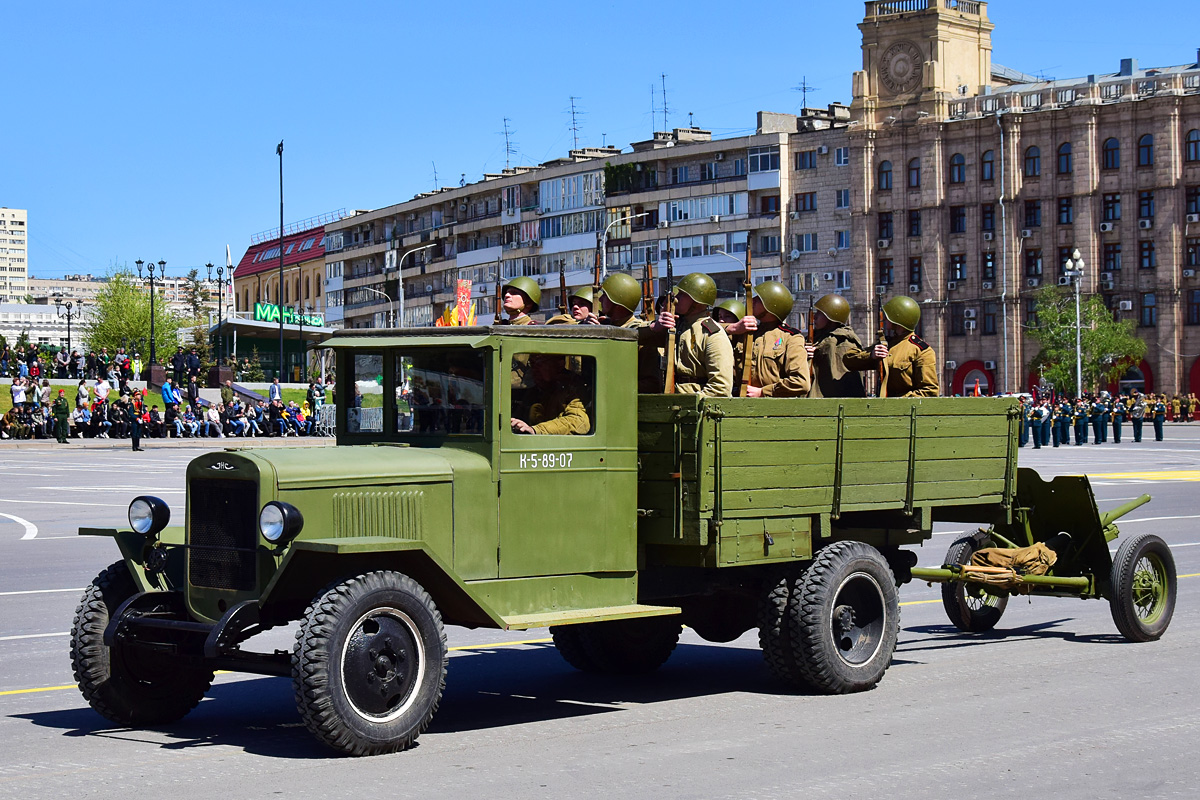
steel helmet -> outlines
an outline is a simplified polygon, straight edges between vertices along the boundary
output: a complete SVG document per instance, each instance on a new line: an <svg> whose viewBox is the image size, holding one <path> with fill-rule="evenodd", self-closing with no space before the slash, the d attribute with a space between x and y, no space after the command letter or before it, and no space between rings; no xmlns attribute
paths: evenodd
<svg viewBox="0 0 1200 800"><path fill-rule="evenodd" d="M590 305L593 304L592 290L592 286L588 285L577 288L568 295L568 299L580 299L586 302Z"/></svg>
<svg viewBox="0 0 1200 800"><path fill-rule="evenodd" d="M745 316L746 312L745 304L740 300L736 298L726 298L717 303L714 307L714 311L717 309L722 309L732 314L736 319L740 320Z"/></svg>
<svg viewBox="0 0 1200 800"><path fill-rule="evenodd" d="M604 282L601 289L602 293L608 297L612 303L631 312L635 311L642 296L641 287L636 279L624 272L614 272Z"/></svg>
<svg viewBox="0 0 1200 800"><path fill-rule="evenodd" d="M514 289L522 293L527 297L530 304L532 304L532 308L527 308L526 311L535 311L539 310L541 295L541 290L539 285L533 278L526 276L518 276L505 283L502 288L502 292L510 288Z"/></svg>
<svg viewBox="0 0 1200 800"><path fill-rule="evenodd" d="M681 292L687 295L696 303L702 306L710 306L716 301L717 295L716 284L709 275L699 272L693 272L683 277L675 288L675 292Z"/></svg>
<svg viewBox="0 0 1200 800"><path fill-rule="evenodd" d="M792 311L794 301L791 292L779 281L770 280L765 281L754 288L754 293L762 302L765 310L782 323Z"/></svg>
<svg viewBox="0 0 1200 800"><path fill-rule="evenodd" d="M827 294L815 302L814 306L815 310L819 311L832 321L843 325L848 323L850 311L849 303L841 296L837 294Z"/></svg>
<svg viewBox="0 0 1200 800"><path fill-rule="evenodd" d="M912 298L905 296L895 296L887 301L883 306L883 312L886 319L894 325L909 331L914 331L921 317L920 305Z"/></svg>

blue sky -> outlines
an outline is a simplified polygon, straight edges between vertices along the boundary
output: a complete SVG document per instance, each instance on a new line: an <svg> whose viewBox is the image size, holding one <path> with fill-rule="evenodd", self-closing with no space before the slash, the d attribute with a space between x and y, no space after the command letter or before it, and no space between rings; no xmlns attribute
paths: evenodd
<svg viewBox="0 0 1200 800"><path fill-rule="evenodd" d="M105 273L113 263L166 259L171 275L222 258L229 243L236 263L253 233L275 226L278 219L278 140L285 140L285 219L290 222L340 208L377 208L434 187L434 163L440 186L504 167L503 118L509 117L519 163L536 163L564 154L571 146L570 97L577 96L580 145L620 144L646 138L651 134L651 84L656 87L654 130L662 128L660 74L665 72L670 126L693 123L721 137L751 132L757 109L796 112L802 77L815 88L808 105L850 101L851 72L861 66L858 28L864 4L856 1L763 4L606 2L589 7L562 3L293 2L7 3L0 38L0 74L5 75L5 120L0 130L0 205L29 209L31 274L42 278L73 272ZM1193 63L1200 43L1200 5L1193 0L1149 3L992 1L994 61L1021 70L1061 78L1116 71L1121 57L1137 57L1144 67Z"/></svg>

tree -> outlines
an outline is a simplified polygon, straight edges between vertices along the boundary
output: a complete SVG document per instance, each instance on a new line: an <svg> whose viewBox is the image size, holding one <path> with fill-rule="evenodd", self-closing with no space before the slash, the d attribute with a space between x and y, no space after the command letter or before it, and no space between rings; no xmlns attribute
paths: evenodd
<svg viewBox="0 0 1200 800"><path fill-rule="evenodd" d="M92 307L82 326L87 347L98 351L105 346L113 353L117 347L136 347L148 360L151 322L149 293L137 278L127 271L121 270L110 275L106 284L96 296ZM178 333L181 324L179 318L169 310L164 299L160 296L155 301L154 322L157 351L165 356L173 353L179 342Z"/></svg>
<svg viewBox="0 0 1200 800"><path fill-rule="evenodd" d="M265 373L262 367L257 346L252 347L252 354L241 376L241 380L248 383L265 382Z"/></svg>
<svg viewBox="0 0 1200 800"><path fill-rule="evenodd" d="M1082 376L1085 389L1109 383L1119 378L1146 355L1147 344L1135 335L1133 321L1117 320L1098 294L1081 298L1080 313L1080 344ZM1032 366L1040 370L1045 378L1061 391L1078 394L1076 387L1076 321L1074 292L1047 285L1034 296L1036 317L1028 332L1042 347Z"/></svg>
<svg viewBox="0 0 1200 800"><path fill-rule="evenodd" d="M197 320L201 319L205 306L210 298L210 294L205 282L198 275L198 268L192 267L185 278L184 299L190 313L190 320Z"/></svg>
<svg viewBox="0 0 1200 800"><path fill-rule="evenodd" d="M28 348L30 342L27 328L20 332L16 340L16 348Z"/></svg>

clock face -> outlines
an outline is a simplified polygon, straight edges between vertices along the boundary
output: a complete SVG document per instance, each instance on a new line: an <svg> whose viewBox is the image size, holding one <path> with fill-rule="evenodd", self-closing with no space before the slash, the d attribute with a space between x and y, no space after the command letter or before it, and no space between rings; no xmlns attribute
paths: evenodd
<svg viewBox="0 0 1200 800"><path fill-rule="evenodd" d="M921 72L924 59L919 48L911 42L904 41L893 44L884 52L881 62L879 75L882 86L892 94L901 94L915 91L921 80Z"/></svg>

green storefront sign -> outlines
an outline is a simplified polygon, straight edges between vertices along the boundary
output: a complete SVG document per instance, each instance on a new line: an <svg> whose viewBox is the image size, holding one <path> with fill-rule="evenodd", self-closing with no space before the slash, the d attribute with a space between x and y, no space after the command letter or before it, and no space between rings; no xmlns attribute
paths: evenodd
<svg viewBox="0 0 1200 800"><path fill-rule="evenodd" d="M301 325L313 327L324 327L323 314L300 314L290 307L283 307L283 322L286 324ZM277 304L261 303L255 303L254 320L278 323L280 319L280 308Z"/></svg>

